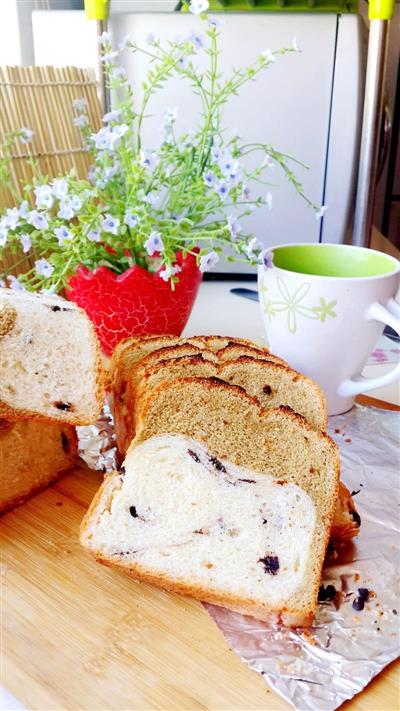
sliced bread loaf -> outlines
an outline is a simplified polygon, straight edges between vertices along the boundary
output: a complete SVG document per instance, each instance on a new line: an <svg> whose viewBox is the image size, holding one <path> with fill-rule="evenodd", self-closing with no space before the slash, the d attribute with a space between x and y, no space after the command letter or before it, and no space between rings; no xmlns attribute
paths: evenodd
<svg viewBox="0 0 400 711"><path fill-rule="evenodd" d="M58 423L48 423L31 420L10 421L0 420L0 514L29 498L70 469L77 462L77 439L75 430L72 426Z"/></svg>
<svg viewBox="0 0 400 711"><path fill-rule="evenodd" d="M29 418L39 418L43 420L56 420L73 424L91 424L98 418L103 404L103 374L99 347L92 325L84 312L74 304L56 297L32 294L1 288L0 293L0 360L1 368L0 391L0 417L10 420Z"/></svg>
<svg viewBox="0 0 400 711"><path fill-rule="evenodd" d="M264 619L275 613L287 624L310 624L316 606L321 570L338 488L339 463L336 447L328 436L313 431L303 419L287 409L265 411L240 388L212 379L189 378L162 384L154 390L140 419L140 427L125 460L122 477L117 475L105 483L92 505L82 527L81 541L102 561L127 567L134 575L167 588L181 592Z"/></svg>

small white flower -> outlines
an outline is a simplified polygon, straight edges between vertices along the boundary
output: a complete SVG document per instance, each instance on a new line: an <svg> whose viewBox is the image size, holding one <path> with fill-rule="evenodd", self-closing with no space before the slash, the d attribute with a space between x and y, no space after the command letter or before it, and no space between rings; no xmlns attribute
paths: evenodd
<svg viewBox="0 0 400 711"><path fill-rule="evenodd" d="M57 215L59 218L68 220L73 218L75 215L75 213L72 207L70 198L68 198L60 202L59 211L58 209Z"/></svg>
<svg viewBox="0 0 400 711"><path fill-rule="evenodd" d="M272 269L273 267L273 252L267 249L260 251L259 258L259 262L263 264L265 270Z"/></svg>
<svg viewBox="0 0 400 711"><path fill-rule="evenodd" d="M188 57L184 55L177 60L177 65L180 69L184 70L188 67L189 61Z"/></svg>
<svg viewBox="0 0 400 711"><path fill-rule="evenodd" d="M223 158L224 152L220 147L213 145L211 149L211 153L213 158L215 162L218 162Z"/></svg>
<svg viewBox="0 0 400 711"><path fill-rule="evenodd" d="M229 215L227 219L227 226L231 235L233 240L235 240L240 232L242 231L242 228L239 223L236 217L237 216Z"/></svg>
<svg viewBox="0 0 400 711"><path fill-rule="evenodd" d="M22 127L19 132L19 139L21 143L25 144L29 143L32 139L33 135L33 133L32 129L26 127Z"/></svg>
<svg viewBox="0 0 400 711"><path fill-rule="evenodd" d="M129 228L134 228L139 224L140 220L139 216L135 214L132 213L132 210L128 209L125 211L124 222Z"/></svg>
<svg viewBox="0 0 400 711"><path fill-rule="evenodd" d="M103 45L111 42L112 36L110 32L103 31L102 35L101 35L97 37L98 43Z"/></svg>
<svg viewBox="0 0 400 711"><path fill-rule="evenodd" d="M209 271L211 269L215 267L219 260L219 255L214 251L212 251L205 255L200 258L200 262L199 267L201 272Z"/></svg>
<svg viewBox="0 0 400 711"><path fill-rule="evenodd" d="M322 206L321 206L319 210L315 212L315 219L318 220L322 218L328 208L328 206L324 205Z"/></svg>
<svg viewBox="0 0 400 711"><path fill-rule="evenodd" d="M0 279L0 287L1 287L5 288L6 286L6 282L2 279Z"/></svg>
<svg viewBox="0 0 400 711"><path fill-rule="evenodd" d="M56 228L54 229L54 233L56 238L57 238L59 246L63 246L64 242L69 241L70 241L74 238L74 234L65 226L60 226L62 227Z"/></svg>
<svg viewBox="0 0 400 711"><path fill-rule="evenodd" d="M81 209L82 205L82 201L80 197L76 195L72 195L74 196L70 197L70 204L72 208L74 211L78 211Z"/></svg>
<svg viewBox="0 0 400 711"><path fill-rule="evenodd" d="M103 220L102 225L102 231L110 233L116 235L118 234L118 230L120 223L120 219L116 218L109 214L106 214Z"/></svg>
<svg viewBox="0 0 400 711"><path fill-rule="evenodd" d="M36 210L32 210L28 215L27 222L39 230L44 230L48 229L48 222L47 218Z"/></svg>
<svg viewBox="0 0 400 711"><path fill-rule="evenodd" d="M266 200L266 204L270 212L272 209L272 202L273 198L271 192L268 192L266 195L265 202Z"/></svg>
<svg viewBox="0 0 400 711"><path fill-rule="evenodd" d="M68 181L64 177L59 179L54 179L51 184L52 192L56 199L61 200L66 199L68 192Z"/></svg>
<svg viewBox="0 0 400 711"><path fill-rule="evenodd" d="M80 113L84 111L87 105L87 103L86 99L82 98L76 98L72 103L73 109Z"/></svg>
<svg viewBox="0 0 400 711"><path fill-rule="evenodd" d="M262 51L261 56L265 59L270 62L274 62L276 61L276 57L275 56L270 48L265 49L267 50Z"/></svg>
<svg viewBox="0 0 400 711"><path fill-rule="evenodd" d="M150 32L146 35L145 42L147 45L151 45L155 43L157 40L156 36L151 32Z"/></svg>
<svg viewBox="0 0 400 711"><path fill-rule="evenodd" d="M223 173L227 173L229 174L233 169L236 162L236 166L238 166L238 162L233 160L232 156L228 154L220 161L220 166Z"/></svg>
<svg viewBox="0 0 400 711"><path fill-rule="evenodd" d="M205 44L203 35L196 32L192 30L186 41L190 42L195 48L199 49L203 48Z"/></svg>
<svg viewBox="0 0 400 711"><path fill-rule="evenodd" d="M54 268L46 259L42 258L42 259L35 261L35 268L38 275L43 276L46 278L50 277L53 273L54 272Z"/></svg>
<svg viewBox="0 0 400 711"><path fill-rule="evenodd" d="M214 15L210 15L207 19L210 27L215 30L219 29L224 23L224 21L219 19Z"/></svg>
<svg viewBox="0 0 400 711"><path fill-rule="evenodd" d="M221 200L225 200L229 193L229 187L227 182L223 180L219 180L214 187L214 191L218 194L221 199Z"/></svg>
<svg viewBox="0 0 400 711"><path fill-rule="evenodd" d="M21 204L18 211L21 218L26 218L28 215L30 209L29 204L27 200L24 200Z"/></svg>
<svg viewBox="0 0 400 711"><path fill-rule="evenodd" d="M118 50L121 52L125 50L129 45L130 41L130 36L128 35L126 35L121 41L118 45Z"/></svg>
<svg viewBox="0 0 400 711"><path fill-rule="evenodd" d="M178 116L178 108L176 107L168 107L164 112L163 116L165 125L169 126L173 124L176 120Z"/></svg>
<svg viewBox="0 0 400 711"><path fill-rule="evenodd" d="M52 189L50 185L41 185L34 188L34 191L36 198L35 202L38 209L44 208L48 209L52 207L54 200Z"/></svg>
<svg viewBox="0 0 400 711"><path fill-rule="evenodd" d="M161 134L161 145L170 144L173 142L173 132L172 125L162 124L158 129Z"/></svg>
<svg viewBox="0 0 400 711"><path fill-rule="evenodd" d="M108 127L102 127L96 134L91 134L90 139L94 142L97 149L100 150L112 150L113 146L113 142L111 129Z"/></svg>
<svg viewBox="0 0 400 711"><path fill-rule="evenodd" d="M144 243L144 246L149 256L153 256L157 252L163 252L164 246L160 233L156 231L153 231L148 238Z"/></svg>
<svg viewBox="0 0 400 711"><path fill-rule="evenodd" d="M143 165L146 169L150 170L154 170L157 165L159 161L157 154L155 152L149 153L145 151L141 150L140 153L140 158L139 160L141 165Z"/></svg>
<svg viewBox="0 0 400 711"><path fill-rule="evenodd" d="M247 256L252 260L257 260L258 256L257 252L258 252L262 249L262 245L256 238L252 238L249 242L246 249Z"/></svg>
<svg viewBox="0 0 400 711"><path fill-rule="evenodd" d="M100 240L100 230L98 229L92 229L87 235L87 239L90 241L95 242L99 242Z"/></svg>
<svg viewBox="0 0 400 711"><path fill-rule="evenodd" d="M25 253L29 252L32 246L32 242L30 236L26 233L20 235L20 239L23 251Z"/></svg>
<svg viewBox="0 0 400 711"><path fill-rule="evenodd" d="M248 200L249 200L251 196L251 192L249 187L247 185L243 185L242 198L247 201Z"/></svg>
<svg viewBox="0 0 400 711"><path fill-rule="evenodd" d="M208 173L203 173L203 180L206 185L211 188L213 188L216 182L216 178L215 174L211 171L206 172Z"/></svg>
<svg viewBox="0 0 400 711"><path fill-rule="evenodd" d="M13 290L20 291L25 291L24 287L14 275L8 275L7 278L9 284L9 288Z"/></svg>
<svg viewBox="0 0 400 711"><path fill-rule="evenodd" d="M167 266L162 270L158 273L160 278L164 280L166 282L173 276L181 272L181 267L178 265L173 265L172 268L171 268Z"/></svg>
<svg viewBox="0 0 400 711"><path fill-rule="evenodd" d="M4 217L0 222L0 247L4 247L6 245L8 236L8 230L5 219Z"/></svg>
<svg viewBox="0 0 400 711"><path fill-rule="evenodd" d="M73 124L75 127L82 128L88 125L88 120L86 115L83 114L78 116L73 119Z"/></svg>
<svg viewBox="0 0 400 711"><path fill-rule="evenodd" d="M117 143L125 134L129 129L129 126L126 124L117 124L119 125L115 125L112 129L112 137L113 146L114 148Z"/></svg>
<svg viewBox="0 0 400 711"><path fill-rule="evenodd" d="M192 14L199 15L202 13L207 11L209 7L209 3L208 0L191 0L190 2L189 9Z"/></svg>
<svg viewBox="0 0 400 711"><path fill-rule="evenodd" d="M108 64L112 64L114 59L118 56L119 52L118 51L114 51L112 52L108 52L102 55L101 60L103 63Z"/></svg>
<svg viewBox="0 0 400 711"><path fill-rule="evenodd" d="M116 109L114 110L109 112L104 115L102 119L103 122L106 123L110 121L114 121L118 120L122 110L120 109Z"/></svg>
<svg viewBox="0 0 400 711"><path fill-rule="evenodd" d="M5 220L5 224L9 229L14 230L18 226L20 217L19 210L16 208L8 208L6 211L6 215Z"/></svg>
<svg viewBox="0 0 400 711"><path fill-rule="evenodd" d="M159 194L154 191L153 191L143 196L142 201L152 206L155 206L158 202L160 198Z"/></svg>

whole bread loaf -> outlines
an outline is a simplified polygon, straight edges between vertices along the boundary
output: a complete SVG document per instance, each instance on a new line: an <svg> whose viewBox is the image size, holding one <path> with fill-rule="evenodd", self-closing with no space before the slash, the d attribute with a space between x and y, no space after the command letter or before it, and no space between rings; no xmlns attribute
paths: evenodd
<svg viewBox="0 0 400 711"><path fill-rule="evenodd" d="M85 312L72 303L56 297L33 294L0 288L0 360L1 368L0 391L0 417L10 420L36 418L46 421L66 422L76 425L90 424L96 421L103 405L104 390L103 375L100 352L94 329Z"/></svg>
<svg viewBox="0 0 400 711"><path fill-rule="evenodd" d="M82 527L82 543L104 562L124 566L139 578L264 619L274 614L288 624L310 624L315 610L322 566L338 491L339 461L336 447L328 436L312 429L305 420L287 408L265 410L241 388L215 379L187 378L163 383L154 389L140 415L137 432L124 463L123 474L106 481L91 507Z"/></svg>
<svg viewBox="0 0 400 711"><path fill-rule="evenodd" d="M24 501L64 474L77 462L77 439L74 427L67 424L40 422L36 420L29 420L12 421L0 420L0 514Z"/></svg>

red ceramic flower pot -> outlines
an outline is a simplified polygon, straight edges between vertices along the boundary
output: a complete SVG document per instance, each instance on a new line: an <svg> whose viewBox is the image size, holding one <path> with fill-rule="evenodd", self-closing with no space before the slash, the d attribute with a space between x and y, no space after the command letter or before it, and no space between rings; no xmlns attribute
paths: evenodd
<svg viewBox="0 0 400 711"><path fill-rule="evenodd" d="M179 252L175 261L181 268L178 282L172 291L170 281L164 282L157 272L152 274L136 264L119 276L103 265L92 272L82 265L69 280L69 286L66 291L66 297L84 309L94 325L104 353L110 355L117 344L122 340L132 335L159 334L167 334L180 335L185 327L193 306L201 281L202 275L196 264L196 258L189 254L184 260Z"/></svg>

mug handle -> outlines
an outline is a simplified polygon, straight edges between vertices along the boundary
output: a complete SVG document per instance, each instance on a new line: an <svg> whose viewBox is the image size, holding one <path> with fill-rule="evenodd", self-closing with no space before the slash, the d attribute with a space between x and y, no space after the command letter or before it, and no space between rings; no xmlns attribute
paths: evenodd
<svg viewBox="0 0 400 711"><path fill-rule="evenodd" d="M400 363L388 373L379 377L373 378L368 378L361 375L353 379L347 379L342 382L338 389L338 394L343 397L355 396L360 394L391 383L400 378ZM392 297L387 303L386 307L377 302L371 304L368 308L365 316L366 320L375 320L389 326L400 335L400 306Z"/></svg>

